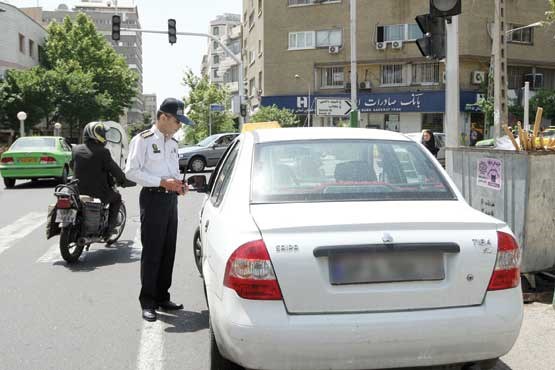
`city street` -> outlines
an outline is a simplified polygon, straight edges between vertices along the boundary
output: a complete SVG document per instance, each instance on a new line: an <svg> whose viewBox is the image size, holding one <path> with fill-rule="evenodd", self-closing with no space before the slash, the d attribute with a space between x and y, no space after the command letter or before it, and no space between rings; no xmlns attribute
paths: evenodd
<svg viewBox="0 0 555 370"><path fill-rule="evenodd" d="M122 190L128 211L128 222L121 241L112 249L100 244L93 244L90 251L84 254L79 264L69 266L61 260L58 249L58 237L45 241L45 220L47 205L53 202L53 182L22 182L12 190L0 189L0 289L3 308L0 320L2 331L0 338L1 357L0 369L176 369L199 370L208 368L208 317L200 279L193 262L191 238L203 196L192 192L180 199L178 247L173 280L172 299L185 305L185 310L169 314L161 313L159 322L149 323L142 320L137 298L139 290L139 266L141 250L139 233L138 187ZM551 370L555 362L555 313L550 304L535 303L525 306L525 318L520 338L515 347L496 369L502 370Z"/></svg>

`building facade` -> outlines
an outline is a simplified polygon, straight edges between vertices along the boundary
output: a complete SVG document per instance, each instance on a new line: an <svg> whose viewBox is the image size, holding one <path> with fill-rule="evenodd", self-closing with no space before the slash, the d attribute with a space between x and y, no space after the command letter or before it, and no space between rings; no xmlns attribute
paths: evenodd
<svg viewBox="0 0 555 370"><path fill-rule="evenodd" d="M221 48L219 44L213 40L208 40L207 54L203 56L201 67L201 73L209 78L210 82L227 89L232 94L232 109L235 113L239 113L239 101L238 97L239 89L238 74L239 68L238 63ZM223 14L210 22L210 26L209 33L220 40L226 47L232 51L237 58L241 58L241 16L238 14Z"/></svg>
<svg viewBox="0 0 555 370"><path fill-rule="evenodd" d="M4 76L6 70L13 69L27 69L39 64L40 50L44 42L46 35L46 30L41 23L35 20L20 9L12 5L0 1L0 79Z"/></svg>
<svg viewBox="0 0 555 370"><path fill-rule="evenodd" d="M118 42L111 40L111 20L113 15L117 14L121 16L122 20L122 28L140 28L139 13L137 7L133 5L132 1L83 0L70 10L66 5L62 4L55 10L51 11L45 11L40 8L32 8L26 9L26 12L33 15L36 19L41 19L43 24L47 25L51 22L62 22L64 18L68 16L74 18L80 12L87 14L92 20L96 26L97 30L104 35L118 53L124 57L129 67L135 71L139 75L138 83L138 96L134 98L132 106L126 110L120 120L122 124L142 123L143 119L144 105L142 96L143 84L142 35L138 33L123 31L121 33L121 38Z"/></svg>
<svg viewBox="0 0 555 370"><path fill-rule="evenodd" d="M316 111L317 100L325 97L350 99L350 9L348 0L243 0L243 60L245 68L249 106L252 111L261 106L275 105L293 110L305 120L310 109L314 126L337 126L347 120L348 116L330 116ZM426 128L442 132L444 128L445 94L445 66L443 62L430 61L422 57L415 42L422 34L414 19L417 15L429 13L429 0L359 0L357 8L357 83L360 126L406 132L416 132ZM461 120L465 132L469 132L471 123L483 124L484 118L475 104L485 91L490 61L492 43L488 28L494 19L494 1L463 0L463 13L459 19ZM555 42L553 29L527 29L509 34L508 58L509 98L517 105L525 81L530 81L533 89L555 89ZM548 4L542 0L507 0L507 15L510 29L534 23L544 19Z"/></svg>
<svg viewBox="0 0 555 370"><path fill-rule="evenodd" d="M144 108L144 113L150 115L151 121L156 120L157 110L158 112L157 95L155 94L144 94L143 96Z"/></svg>

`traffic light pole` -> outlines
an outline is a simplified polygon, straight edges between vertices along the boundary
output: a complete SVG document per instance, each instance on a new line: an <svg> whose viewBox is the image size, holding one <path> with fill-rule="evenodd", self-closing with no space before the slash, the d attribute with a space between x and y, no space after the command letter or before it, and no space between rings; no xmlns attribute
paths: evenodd
<svg viewBox="0 0 555 370"><path fill-rule="evenodd" d="M238 70L239 88L239 94L240 106L244 101L244 77L243 64L241 58L236 56L233 52L216 37L212 35L204 33L182 32L176 32L176 35L199 37L204 37L216 42L234 61L238 63L239 71ZM167 35L169 31L145 30L141 29L125 28L121 28L121 31L126 31L140 33L163 34ZM239 129L241 132L244 121L244 118L239 114Z"/></svg>
<svg viewBox="0 0 555 370"><path fill-rule="evenodd" d="M459 146L459 137L462 132L460 124L460 101L459 78L459 16L452 16L451 22L447 22L446 27L447 42L446 43L447 52L446 63L446 115L445 119L446 141L446 147L453 148ZM446 161L447 170L452 169L453 162L452 159L452 152L449 152Z"/></svg>

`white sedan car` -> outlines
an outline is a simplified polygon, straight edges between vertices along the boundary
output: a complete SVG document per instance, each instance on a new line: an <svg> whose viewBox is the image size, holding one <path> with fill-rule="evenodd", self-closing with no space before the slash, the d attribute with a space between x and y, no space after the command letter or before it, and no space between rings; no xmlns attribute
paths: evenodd
<svg viewBox="0 0 555 370"><path fill-rule="evenodd" d="M374 369L453 364L477 364L487 369L511 349L519 334L523 313L519 271L520 250L510 229L504 223L471 208L437 162L419 145L403 135L387 131L343 128L297 128L262 130L242 134L230 147L207 185L204 176L194 176L189 181L199 191L209 193L201 212L200 237L202 271L210 316L211 369L348 369Z"/></svg>

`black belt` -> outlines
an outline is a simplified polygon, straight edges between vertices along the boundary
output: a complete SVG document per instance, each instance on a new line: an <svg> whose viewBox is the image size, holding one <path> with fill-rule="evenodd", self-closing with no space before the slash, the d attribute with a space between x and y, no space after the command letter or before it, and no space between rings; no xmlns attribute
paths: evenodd
<svg viewBox="0 0 555 370"><path fill-rule="evenodd" d="M160 193L173 194L177 194L176 192L172 192L162 187L144 187L142 188L149 192Z"/></svg>

